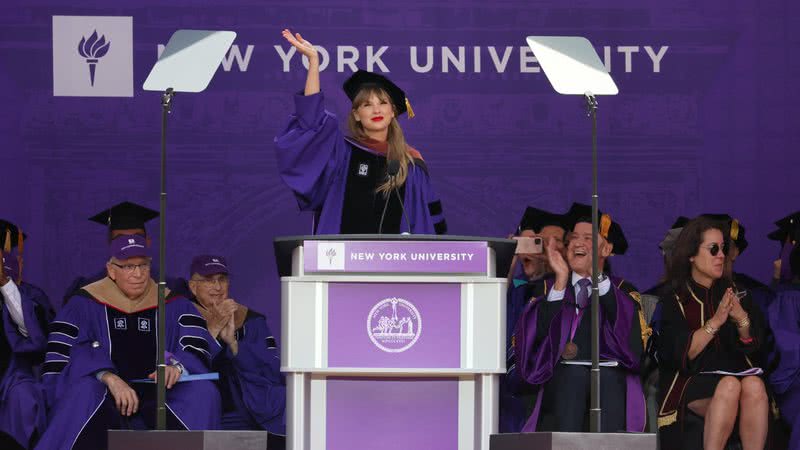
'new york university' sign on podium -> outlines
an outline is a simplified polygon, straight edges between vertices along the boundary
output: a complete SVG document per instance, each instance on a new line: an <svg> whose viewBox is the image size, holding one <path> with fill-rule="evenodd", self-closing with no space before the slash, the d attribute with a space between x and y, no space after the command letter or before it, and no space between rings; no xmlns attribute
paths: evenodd
<svg viewBox="0 0 800 450"><path fill-rule="evenodd" d="M288 398L287 424L290 443L295 449L396 448L488 449L488 435L497 430L498 374L505 371L505 279L495 275L499 254L504 271L515 244L509 241L451 237L444 240L423 236L362 236L314 237L276 241L276 247L291 247L291 251L276 252L291 260L291 272L282 278L282 370L287 374Z"/></svg>
<svg viewBox="0 0 800 450"><path fill-rule="evenodd" d="M380 241L305 241L304 269L306 273L336 271L370 273L486 273L488 257L486 242L454 242Z"/></svg>

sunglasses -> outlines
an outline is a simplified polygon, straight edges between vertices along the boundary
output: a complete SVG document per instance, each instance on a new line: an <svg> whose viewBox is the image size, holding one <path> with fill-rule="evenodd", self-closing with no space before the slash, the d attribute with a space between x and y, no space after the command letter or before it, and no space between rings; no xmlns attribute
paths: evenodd
<svg viewBox="0 0 800 450"><path fill-rule="evenodd" d="M718 243L714 243L710 245L704 247L708 249L708 250L712 257L713 256L717 256L720 251L722 251L724 255L728 253L728 245L726 244L721 247Z"/></svg>

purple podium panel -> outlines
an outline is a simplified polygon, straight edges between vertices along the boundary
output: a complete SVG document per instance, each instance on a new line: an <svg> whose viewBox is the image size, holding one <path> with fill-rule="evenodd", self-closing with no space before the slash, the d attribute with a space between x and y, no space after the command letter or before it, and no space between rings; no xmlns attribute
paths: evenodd
<svg viewBox="0 0 800 450"><path fill-rule="evenodd" d="M326 384L326 449L331 450L374 449L393 450L425 449L448 450L458 450L458 378L363 378L329 377Z"/></svg>
<svg viewBox="0 0 800 450"><path fill-rule="evenodd" d="M304 241L304 272L309 273L319 272L396 273L487 273L488 249L486 242L420 241L400 241Z"/></svg>
<svg viewBox="0 0 800 450"><path fill-rule="evenodd" d="M401 368L460 368L461 312L461 287L457 283L329 283L328 291L328 367Z"/></svg>

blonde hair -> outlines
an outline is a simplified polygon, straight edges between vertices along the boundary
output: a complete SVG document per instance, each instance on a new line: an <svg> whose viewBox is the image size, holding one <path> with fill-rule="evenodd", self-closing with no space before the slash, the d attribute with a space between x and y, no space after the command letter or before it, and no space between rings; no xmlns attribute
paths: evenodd
<svg viewBox="0 0 800 450"><path fill-rule="evenodd" d="M408 168L409 164L414 164L413 158L410 154L401 128L397 120L397 108L386 91L376 86L370 86L360 90L353 100L351 113L348 118L348 127L350 132L355 139L362 141L369 139L363 128L362 124L355 119L355 115L352 112L357 110L360 105L364 103L374 94L379 98L388 102L392 105L395 115L388 126L387 143L388 148L386 156L387 160L398 160L400 165L398 173L395 178L397 187L403 185L407 178L409 170ZM389 194L391 187L391 183L388 179L378 187L376 191L385 194Z"/></svg>

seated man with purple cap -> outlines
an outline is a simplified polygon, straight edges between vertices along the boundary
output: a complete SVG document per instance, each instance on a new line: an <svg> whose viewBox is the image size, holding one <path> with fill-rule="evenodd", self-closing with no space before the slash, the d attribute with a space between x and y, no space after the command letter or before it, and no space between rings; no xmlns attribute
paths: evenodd
<svg viewBox="0 0 800 450"><path fill-rule="evenodd" d="M45 293L40 288L21 280L23 243L28 238L18 227L4 220L0 220L0 257L0 306L2 316L0 320L0 448L11 448L15 445L28 449L43 431L46 424L46 407L38 379L38 370L44 359L47 342L47 325L55 314ZM14 444L6 441L13 440Z"/></svg>
<svg viewBox="0 0 800 450"><path fill-rule="evenodd" d="M119 236L111 242L111 257L107 264L107 277L86 286L75 294L51 323L47 356L43 371L43 382L47 392L51 421L39 444L41 449L101 449L107 447L106 437L108 429L152 429L155 425L156 386L148 380L154 379L157 364L158 288L150 273L151 258L144 238L138 235ZM167 292L165 313L166 384L167 427L171 429L201 430L218 428L220 419L220 395L214 383L208 380L180 382L181 374L206 374L221 346L209 335L205 321L188 299Z"/></svg>
<svg viewBox="0 0 800 450"><path fill-rule="evenodd" d="M264 316L229 298L230 276L227 261L222 256L202 255L192 259L189 284L198 311L206 318L210 334L221 341L222 350L213 361L213 369L220 373L220 388L223 404L222 428L230 430L266 430L273 434L285 436L285 411L286 393L285 380L280 371L280 353Z"/></svg>
<svg viewBox="0 0 800 450"><path fill-rule="evenodd" d="M118 237L136 235L145 239L147 247L151 246L151 241L146 232L145 224L159 216L159 212L132 202L124 201L98 213L88 220L101 225L107 230L109 242ZM104 268L89 276L79 276L73 280L64 295L63 300L64 304L77 292L86 285L100 280L106 277L107 272ZM167 287L174 293L188 296L188 290L184 279L167 277L166 282ZM151 271L157 278L158 270L151 266Z"/></svg>
<svg viewBox="0 0 800 450"><path fill-rule="evenodd" d="M523 428L522 432L541 431L582 432L588 429L590 367L586 364L591 358L591 309L592 241L591 208L586 205L574 204L567 216L571 218L567 239L566 262L551 240L548 259L555 273L555 282L548 294L529 302L518 323L515 337L517 368L520 377L534 388L537 394L532 413ZM609 367L602 367L600 380L602 417L601 432L642 432L645 425L645 403L639 375L643 338L639 302L629 293L635 290L621 279L603 273L606 260L611 254L623 254L628 246L621 227L606 214L599 214L599 253L600 359L608 361Z"/></svg>

